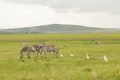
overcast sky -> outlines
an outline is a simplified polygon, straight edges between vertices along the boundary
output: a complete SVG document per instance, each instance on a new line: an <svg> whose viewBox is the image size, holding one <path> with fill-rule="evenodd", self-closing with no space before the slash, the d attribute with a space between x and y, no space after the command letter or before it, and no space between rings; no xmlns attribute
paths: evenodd
<svg viewBox="0 0 120 80"><path fill-rule="evenodd" d="M0 28L10 28L23 27L27 27L40 25L53 24L74 24L87 26L94 27L113 28L120 28L120 0L0 0Z"/></svg>

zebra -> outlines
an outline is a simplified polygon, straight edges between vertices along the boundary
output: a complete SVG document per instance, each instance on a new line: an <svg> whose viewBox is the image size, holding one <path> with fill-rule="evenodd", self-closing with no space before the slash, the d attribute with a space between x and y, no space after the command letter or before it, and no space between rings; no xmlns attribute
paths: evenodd
<svg viewBox="0 0 120 80"><path fill-rule="evenodd" d="M38 57L39 52L40 54L40 48L42 48L38 45L27 45L23 47L20 52L20 58L23 58L25 52L29 53L27 55L29 59L30 57L30 52L37 52L36 58L37 57Z"/></svg>
<svg viewBox="0 0 120 80"><path fill-rule="evenodd" d="M42 54L42 51L45 55L46 58L46 52L53 52L56 59L59 55L59 52L57 46L55 45L46 45L46 43L45 42L41 42L39 45L41 48L40 54Z"/></svg>
<svg viewBox="0 0 120 80"><path fill-rule="evenodd" d="M101 44L101 42L97 40L92 40L93 44Z"/></svg>

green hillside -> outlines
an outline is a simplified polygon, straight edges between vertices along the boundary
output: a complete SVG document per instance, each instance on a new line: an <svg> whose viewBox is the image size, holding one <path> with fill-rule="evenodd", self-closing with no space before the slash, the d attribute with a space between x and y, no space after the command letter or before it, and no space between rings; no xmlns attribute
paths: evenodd
<svg viewBox="0 0 120 80"><path fill-rule="evenodd" d="M77 25L70 25L56 24L51 24L49 25L36 26L30 27L18 28L10 29L6 29L0 30L1 33L96 33L111 32L120 32L120 30L115 29L103 28L99 28L89 27Z"/></svg>

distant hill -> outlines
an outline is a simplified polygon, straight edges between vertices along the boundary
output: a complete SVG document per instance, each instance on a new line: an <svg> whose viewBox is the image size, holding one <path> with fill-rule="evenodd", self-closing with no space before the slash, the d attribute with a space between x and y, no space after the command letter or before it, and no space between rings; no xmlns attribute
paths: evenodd
<svg viewBox="0 0 120 80"><path fill-rule="evenodd" d="M1 28L0 33L97 33L112 32L120 32L120 30L116 29L105 28L101 28L89 27L77 25L70 25L56 24L51 24L49 25L36 26L30 27L19 28L7 29L2 29Z"/></svg>

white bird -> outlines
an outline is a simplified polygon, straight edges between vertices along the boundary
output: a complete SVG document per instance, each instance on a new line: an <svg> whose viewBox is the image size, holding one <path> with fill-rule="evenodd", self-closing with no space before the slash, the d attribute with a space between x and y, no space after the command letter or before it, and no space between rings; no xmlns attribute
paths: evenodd
<svg viewBox="0 0 120 80"><path fill-rule="evenodd" d="M87 53L86 58L89 59L90 59L90 57Z"/></svg>
<svg viewBox="0 0 120 80"><path fill-rule="evenodd" d="M61 57L64 57L62 56L64 55L60 54Z"/></svg>
<svg viewBox="0 0 120 80"><path fill-rule="evenodd" d="M108 60L106 56L104 54L104 61L107 62L108 62Z"/></svg>
<svg viewBox="0 0 120 80"><path fill-rule="evenodd" d="M71 54L69 55L72 57L75 55Z"/></svg>

